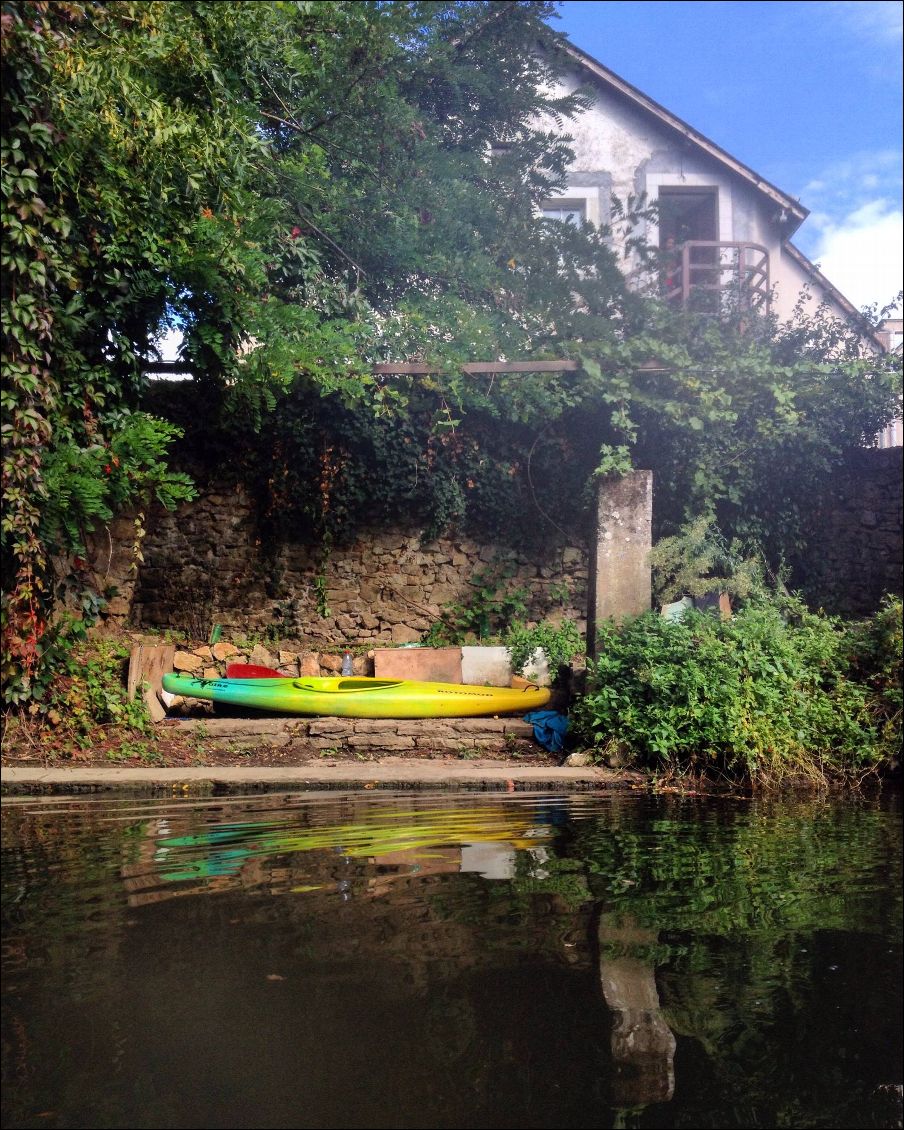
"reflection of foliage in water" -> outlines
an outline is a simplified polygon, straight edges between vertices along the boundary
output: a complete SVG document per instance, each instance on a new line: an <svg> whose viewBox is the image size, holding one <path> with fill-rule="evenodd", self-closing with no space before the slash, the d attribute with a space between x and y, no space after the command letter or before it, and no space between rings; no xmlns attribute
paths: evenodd
<svg viewBox="0 0 904 1130"><path fill-rule="evenodd" d="M516 871L511 883L512 894L517 898L528 899L536 895L555 895L561 900L564 908L574 911L592 898L583 865L578 861L550 854L539 861L529 853L520 852L516 858Z"/></svg>
<svg viewBox="0 0 904 1130"><path fill-rule="evenodd" d="M875 874L900 893L900 853L894 850L899 828L886 814L847 802L843 804L785 803L780 806L751 804L745 812L678 802L666 816L650 818L649 810L635 806L610 809L604 819L576 824L571 852L588 865L591 888L613 910L621 910L654 929L722 935L816 929L885 929L887 923L869 922L865 916L876 915L875 891L863 884L863 876Z"/></svg>
<svg viewBox="0 0 904 1130"><path fill-rule="evenodd" d="M626 953L655 967L664 1016L675 1034L692 1040L706 1058L685 1051L694 1067L684 1066L684 1085L699 1096L672 1125L876 1126L871 1088L893 1076L899 1039L893 1035L896 981L894 954L901 941L901 878L900 823L889 814L849 800L839 804L812 802L709 807L678 801L668 807L614 806L604 818L576 824L570 850L587 863L590 887L613 916L658 931L658 942L631 946L603 945L602 959ZM625 1125L646 1125L640 1111L626 1112ZM705 1087L688 1084L691 1071L705 1076Z"/></svg>
<svg viewBox="0 0 904 1130"><path fill-rule="evenodd" d="M4 812L2 902L4 931L27 917L30 923L40 924L34 935L48 942L66 937L76 925L84 924L86 903L90 903L93 911L91 921L99 928L122 917L126 909L120 886L109 882L110 869L136 857L144 829L144 823L76 823L65 818L34 819L13 808Z"/></svg>
<svg viewBox="0 0 904 1130"><path fill-rule="evenodd" d="M488 1017L507 1006L489 990L504 977L514 999L541 999L537 970L579 964L584 988L555 1011L523 1013L541 1027L551 1017L547 1044L573 1042L557 1064L559 1081L585 1085L576 1039L605 1052L605 1024L590 1032L605 1012L587 944L596 911L637 924L637 944L602 944L602 961L625 953L653 968L664 1018L679 1038L673 1102L616 1114L615 1126L872 1126L866 1111L870 1087L888 1080L900 1038L894 1029L895 957L887 952L900 941L900 827L895 815L863 803L717 801L624 797L539 804L520 800L356 800L293 807L261 801L204 808L161 804L135 823L133 804L119 810L86 802L63 820L42 801L34 814L4 821L4 843L13 864L4 874L15 941L21 939L33 970L79 966L79 993L100 995L105 979L142 935L127 920L160 915L159 896L228 889L254 928L267 920L253 942L283 959L304 950L323 973L376 953L383 964L406 961L422 980L417 1010L426 1014L424 1057L450 1095L466 1070L469 1088L483 1096L510 1080L529 1088L533 1071L529 1033L505 1047ZM426 836L432 823L457 828L472 843L482 834L517 848L512 879L488 881L475 874L412 878L369 904L317 896L264 900L245 896L291 889L300 868L318 868L313 877L342 874L362 883L376 851ZM271 834L279 840L273 869L195 886L167 882L160 872L242 847L261 852ZM178 906L188 938L204 938L204 976L210 951L233 943L217 899L167 901L167 912ZM146 883L153 900L147 911L129 910L122 884L123 864L136 861L134 892ZM591 1086L603 1111L608 1078L603 1059ZM319 849L307 858L284 859L304 841ZM173 849L167 864L152 861L153 851L164 841ZM103 1022L117 1020L117 998L105 999ZM454 918L461 928L435 929L436 922ZM355 849L352 866L334 847ZM181 933L176 955L194 948ZM841 969L830 972L842 946Z"/></svg>

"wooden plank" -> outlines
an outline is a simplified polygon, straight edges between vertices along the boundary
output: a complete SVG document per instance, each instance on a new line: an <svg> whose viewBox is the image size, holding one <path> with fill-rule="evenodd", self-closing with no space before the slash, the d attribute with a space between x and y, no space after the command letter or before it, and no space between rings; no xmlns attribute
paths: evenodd
<svg viewBox="0 0 904 1130"><path fill-rule="evenodd" d="M541 361L517 361L513 362L493 361L466 363L459 368L467 374L484 374L560 372L577 371L580 367L579 363L570 359L556 359ZM441 366L434 364L418 362L391 362L375 365L372 370L374 375L431 375L441 372ZM178 362L147 362L142 365L142 372L149 374L165 375L170 374L179 375L192 372L186 364Z"/></svg>
<svg viewBox="0 0 904 1130"><path fill-rule="evenodd" d="M461 371L467 374L490 374L577 371L580 367L579 362L569 359L507 362L493 361L468 363L461 365ZM376 375L426 375L437 374L442 370L439 366L418 362L392 362L375 365L372 371Z"/></svg>
<svg viewBox="0 0 904 1130"><path fill-rule="evenodd" d="M127 686L129 699L133 701L137 693L142 693L153 722L161 722L166 716L166 712L157 695L162 691L162 676L172 671L175 652L175 646L171 644L162 645L137 645L133 647L130 657Z"/></svg>

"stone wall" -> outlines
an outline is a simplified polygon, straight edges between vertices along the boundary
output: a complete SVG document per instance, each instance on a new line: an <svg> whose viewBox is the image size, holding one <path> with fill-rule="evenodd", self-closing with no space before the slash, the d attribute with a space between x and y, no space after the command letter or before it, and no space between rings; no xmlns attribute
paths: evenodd
<svg viewBox="0 0 904 1130"><path fill-rule="evenodd" d="M500 567L511 573L504 590L526 589L528 620L572 618L586 631L588 562L586 546L537 544L536 553L517 553L456 536L422 544L416 531L382 530L361 537L349 547L335 547L324 562L318 545L288 544L275 551L262 544L253 498L240 486L208 491L173 514L156 508L147 518L147 533L141 544L143 562L136 573L134 520L123 517L98 541L95 567L121 590L111 610L116 619L128 618L137 627L174 630L194 640L206 640L214 623L233 633L267 633L273 639L295 640L316 651L368 644L405 643L419 640L447 605L471 601L480 574ZM874 612L884 592L902 592L902 448L859 450L826 483L823 504L811 513L810 555L798 563L791 583L804 590L811 604L839 614L862 615Z"/></svg>
<svg viewBox="0 0 904 1130"><path fill-rule="evenodd" d="M864 449L852 453L845 465L827 480L822 505L811 515L810 541L811 549L807 557L798 564L793 581L804 589L810 603L837 614L858 616L873 613L886 592L902 595L902 521L904 448Z"/></svg>
<svg viewBox="0 0 904 1130"><path fill-rule="evenodd" d="M214 623L233 633L268 631L273 638L300 640L314 648L371 643L404 643L419 640L448 604L466 603L473 597L480 574L498 568L510 573L502 591L527 590L527 619L573 617L583 632L586 620L587 556L584 546L539 547L535 557L453 536L422 544L417 532L384 530L365 535L347 547L334 547L325 562L318 546L291 543L274 552L261 544L253 500L241 486L227 490L210 492L173 513L156 509L150 517L131 609L131 621L139 627L177 630L193 639L206 639Z"/></svg>
<svg viewBox="0 0 904 1130"><path fill-rule="evenodd" d="M428 758L444 753L466 758L520 749L525 753L536 752L532 725L516 717L483 718L369 719L287 717L234 718L206 717L180 720L173 732L182 733L201 730L206 738L241 745L249 742L281 746L291 744L312 756L351 751L363 757L399 752Z"/></svg>

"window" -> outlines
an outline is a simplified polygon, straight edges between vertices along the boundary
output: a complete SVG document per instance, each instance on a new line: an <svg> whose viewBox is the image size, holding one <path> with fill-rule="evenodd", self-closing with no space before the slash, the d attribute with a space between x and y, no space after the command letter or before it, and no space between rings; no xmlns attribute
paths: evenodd
<svg viewBox="0 0 904 1130"><path fill-rule="evenodd" d="M658 195L660 248L665 249L670 239L675 247L688 241L715 241L719 239L718 216L718 191L714 188L689 188L660 186Z"/></svg>
<svg viewBox="0 0 904 1130"><path fill-rule="evenodd" d="M586 206L584 201L552 200L542 204L541 211L543 218L564 223L569 223L578 227L586 221Z"/></svg>

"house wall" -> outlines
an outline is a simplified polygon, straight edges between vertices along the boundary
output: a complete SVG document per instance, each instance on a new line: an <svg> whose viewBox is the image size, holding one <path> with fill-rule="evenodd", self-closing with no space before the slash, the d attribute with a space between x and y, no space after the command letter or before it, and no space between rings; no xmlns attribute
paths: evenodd
<svg viewBox="0 0 904 1130"><path fill-rule="evenodd" d="M782 319L789 318L805 285L809 286L808 308L814 311L825 296L834 304L834 299L809 279L802 267L783 250L778 206L717 161L660 125L653 115L631 105L618 94L595 82L596 100L592 108L566 125L575 154L567 188L560 193L563 199L585 201L587 219L602 225L610 221L609 199L612 194L623 202L644 192L649 202L656 201L661 187L710 187L718 189L719 240L752 242L764 246L769 253L770 281L774 288L773 311ZM575 71L565 77L559 93L571 93L591 79ZM658 227L651 222L640 231L650 244L658 245ZM637 271L638 263L629 259L625 264L629 275ZM551 130L558 128L551 120L544 125Z"/></svg>

